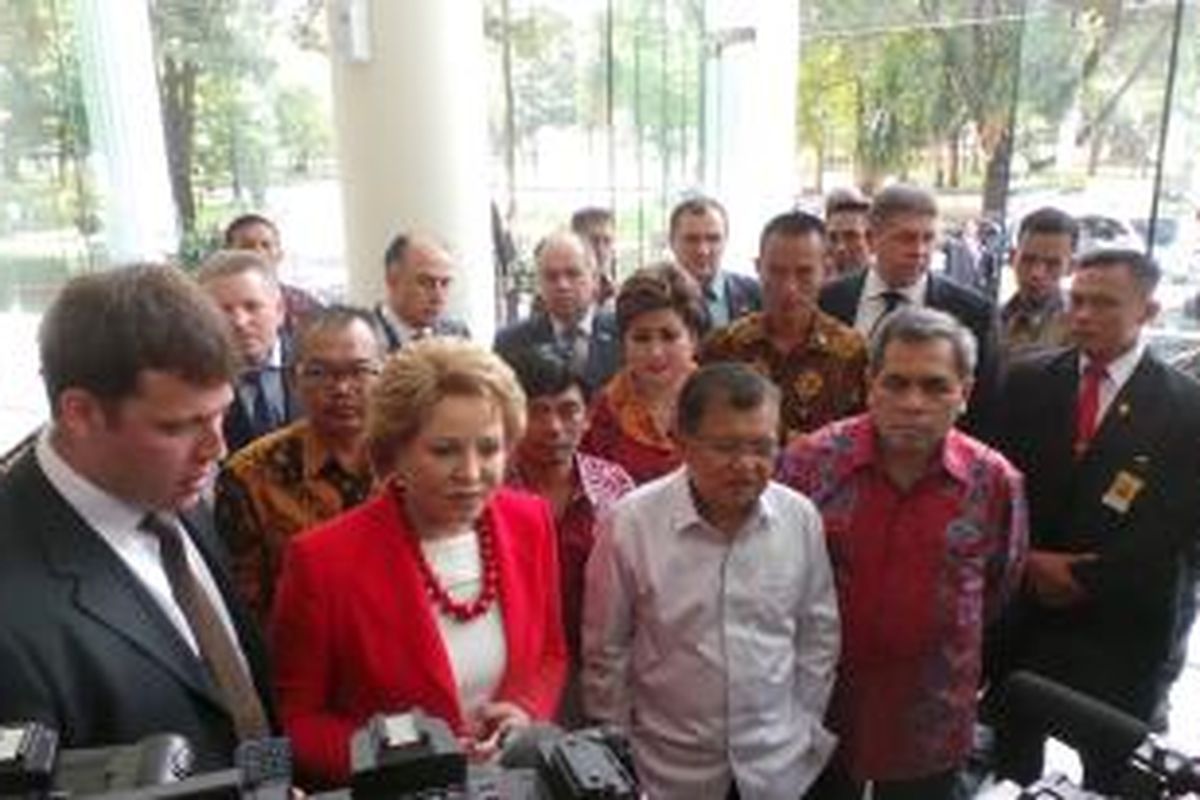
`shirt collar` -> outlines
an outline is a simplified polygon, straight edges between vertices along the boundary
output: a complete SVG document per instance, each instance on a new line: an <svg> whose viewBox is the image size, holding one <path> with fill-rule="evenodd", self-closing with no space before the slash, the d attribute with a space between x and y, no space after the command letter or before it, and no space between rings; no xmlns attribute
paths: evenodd
<svg viewBox="0 0 1200 800"><path fill-rule="evenodd" d="M863 414L841 423L841 434L851 438L851 453L847 466L847 472L879 466L880 456L874 426L868 414ZM961 483L967 483L971 460L971 454L963 435L956 428L951 428L942 442L939 464L942 470Z"/></svg>
<svg viewBox="0 0 1200 800"><path fill-rule="evenodd" d="M703 295L706 302L711 303L725 303L727 291L726 283L727 283L724 271L718 268L714 273L710 282L702 288Z"/></svg>
<svg viewBox="0 0 1200 800"><path fill-rule="evenodd" d="M294 424L295 433L300 436L302 451L302 472L305 480L310 481L320 477L331 465L335 468L344 471L341 465L313 429L308 420L303 420Z"/></svg>
<svg viewBox="0 0 1200 800"><path fill-rule="evenodd" d="M388 325L390 325L396 334L397 339L402 343L406 343L412 341L417 338L418 329L408 324L399 317L388 303L385 302L381 304L381 312Z"/></svg>
<svg viewBox="0 0 1200 800"><path fill-rule="evenodd" d="M1065 309L1065 300L1061 290L1056 290L1040 301L1029 300L1019 293L1014 294L1002 308L1001 317L1007 320L1016 315L1037 316L1057 313Z"/></svg>
<svg viewBox="0 0 1200 800"><path fill-rule="evenodd" d="M917 281L908 286L892 288L880 277L874 265L866 274L863 292L864 296L871 299L879 299L884 292L894 291L904 296L911 305L924 306L929 277L928 271L924 272Z"/></svg>
<svg viewBox="0 0 1200 800"><path fill-rule="evenodd" d="M587 477L589 473L585 470L582 453L577 452L573 455L571 477L571 491L567 506L574 504L581 497L585 497L594 508L597 504L597 499L591 490ZM533 491L533 488L522 469L517 459L512 459L506 483L513 487Z"/></svg>
<svg viewBox="0 0 1200 800"><path fill-rule="evenodd" d="M40 435L35 446L36 460L52 486L85 521L94 530L112 535L128 535L137 530L147 512L107 492L72 467L57 451L52 441L55 425L49 424Z"/></svg>
<svg viewBox="0 0 1200 800"><path fill-rule="evenodd" d="M667 484L666 512L672 529L681 534L698 531L716 533L714 526L702 517L696 505L690 483L688 468L685 464L663 479ZM756 528L764 524L768 524L775 515L765 489L757 500L755 508L739 532Z"/></svg>
<svg viewBox="0 0 1200 800"><path fill-rule="evenodd" d="M1123 386L1130 377L1143 356L1146 349L1145 337L1139 335L1135 344L1124 353L1106 365L1107 378L1118 387ZM1078 369L1081 377L1091 363L1091 359L1080 350Z"/></svg>
<svg viewBox="0 0 1200 800"><path fill-rule="evenodd" d="M589 305L574 327L577 330L581 330L589 338L592 332L595 313L595 303ZM550 322L556 337L561 338L567 331L569 326L556 318L547 312L547 316Z"/></svg>

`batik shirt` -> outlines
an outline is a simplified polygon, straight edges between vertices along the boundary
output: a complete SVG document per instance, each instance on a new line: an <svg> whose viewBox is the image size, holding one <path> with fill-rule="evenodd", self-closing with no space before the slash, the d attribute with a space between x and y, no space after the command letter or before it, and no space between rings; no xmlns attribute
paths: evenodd
<svg viewBox="0 0 1200 800"><path fill-rule="evenodd" d="M833 424L796 442L782 457L780 480L809 496L821 511L838 591L842 625L842 655L829 718L840 739L840 759L857 779L902 780L929 775L961 765L971 748L980 675L983 630L1016 587L1027 546L1027 520L1020 474L997 452L952 429L930 469L907 491L898 488L884 472L870 418L864 415Z"/></svg>
<svg viewBox="0 0 1200 800"><path fill-rule="evenodd" d="M865 406L867 350L862 336L827 314L817 311L805 341L785 353L776 348L769 338L765 313L752 313L711 335L704 345L702 359L706 363L721 361L744 362L775 383L781 391L781 440L785 443L797 435L810 432L828 423L861 412Z"/></svg>
<svg viewBox="0 0 1200 800"><path fill-rule="evenodd" d="M583 599L585 566L595 541L595 529L598 519L607 514L618 499L635 486L633 481L623 468L610 461L581 453L576 453L572 493L556 524L563 604L563 622L572 666L579 664L580 642L580 624ZM512 471L507 481L509 486L532 491L517 465Z"/></svg>
<svg viewBox="0 0 1200 800"><path fill-rule="evenodd" d="M318 439L305 420L262 437L236 453L224 465L217 481L215 512L218 529L229 546L237 590L259 620L265 622L270 614L275 584L288 538L361 503L369 495L373 480L365 459L354 471L343 468Z"/></svg>

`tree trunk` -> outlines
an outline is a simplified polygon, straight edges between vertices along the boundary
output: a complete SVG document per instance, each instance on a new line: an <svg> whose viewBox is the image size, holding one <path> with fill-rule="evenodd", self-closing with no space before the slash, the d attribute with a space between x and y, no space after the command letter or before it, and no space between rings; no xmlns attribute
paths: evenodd
<svg viewBox="0 0 1200 800"><path fill-rule="evenodd" d="M961 133L960 129L956 128L951 131L949 136L948 167L948 176L947 181L950 188L958 188L960 184L961 137Z"/></svg>
<svg viewBox="0 0 1200 800"><path fill-rule="evenodd" d="M1007 192L1012 152L1012 141L1010 132L1005 130L997 139L994 147L989 155L986 167L982 211L984 216L994 216L998 218L1002 215Z"/></svg>
<svg viewBox="0 0 1200 800"><path fill-rule="evenodd" d="M192 178L193 148L193 135L195 123L195 90L198 69L193 61L178 62L170 56L164 59L160 90L162 99L167 155L173 196L182 229L186 233L194 231L196 220L196 208Z"/></svg>

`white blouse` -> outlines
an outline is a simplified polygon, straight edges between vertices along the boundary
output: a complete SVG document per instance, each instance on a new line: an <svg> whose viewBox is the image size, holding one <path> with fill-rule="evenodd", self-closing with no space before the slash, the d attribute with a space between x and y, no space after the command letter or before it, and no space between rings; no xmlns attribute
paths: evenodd
<svg viewBox="0 0 1200 800"><path fill-rule="evenodd" d="M492 698L502 679L506 662L506 645L498 597L483 615L468 621L461 621L444 613L435 604L435 614L455 679L465 717L470 718ZM448 536L420 542L424 556L436 578L454 600L462 602L476 598L483 586L483 566L477 534L470 530Z"/></svg>

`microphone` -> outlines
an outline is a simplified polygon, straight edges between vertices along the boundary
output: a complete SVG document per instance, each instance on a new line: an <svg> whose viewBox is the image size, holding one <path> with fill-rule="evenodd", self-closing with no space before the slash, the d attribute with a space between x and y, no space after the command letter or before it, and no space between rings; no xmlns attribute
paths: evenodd
<svg viewBox="0 0 1200 800"><path fill-rule="evenodd" d="M1124 762L1147 739L1151 731L1145 723L1099 700L1032 672L1020 671L1011 675L1005 684L1005 703L1001 712L1007 719L1023 727L1051 735L1079 750L1094 751Z"/></svg>
<svg viewBox="0 0 1200 800"><path fill-rule="evenodd" d="M1055 737L1078 750L1088 750L1114 762L1127 764L1132 772L1149 776L1173 794L1200 792L1200 762L1176 752L1160 743L1147 724L1124 712L1092 697L1032 672L1020 671L1012 675L1005 683L1005 703L1001 713L1014 723Z"/></svg>

